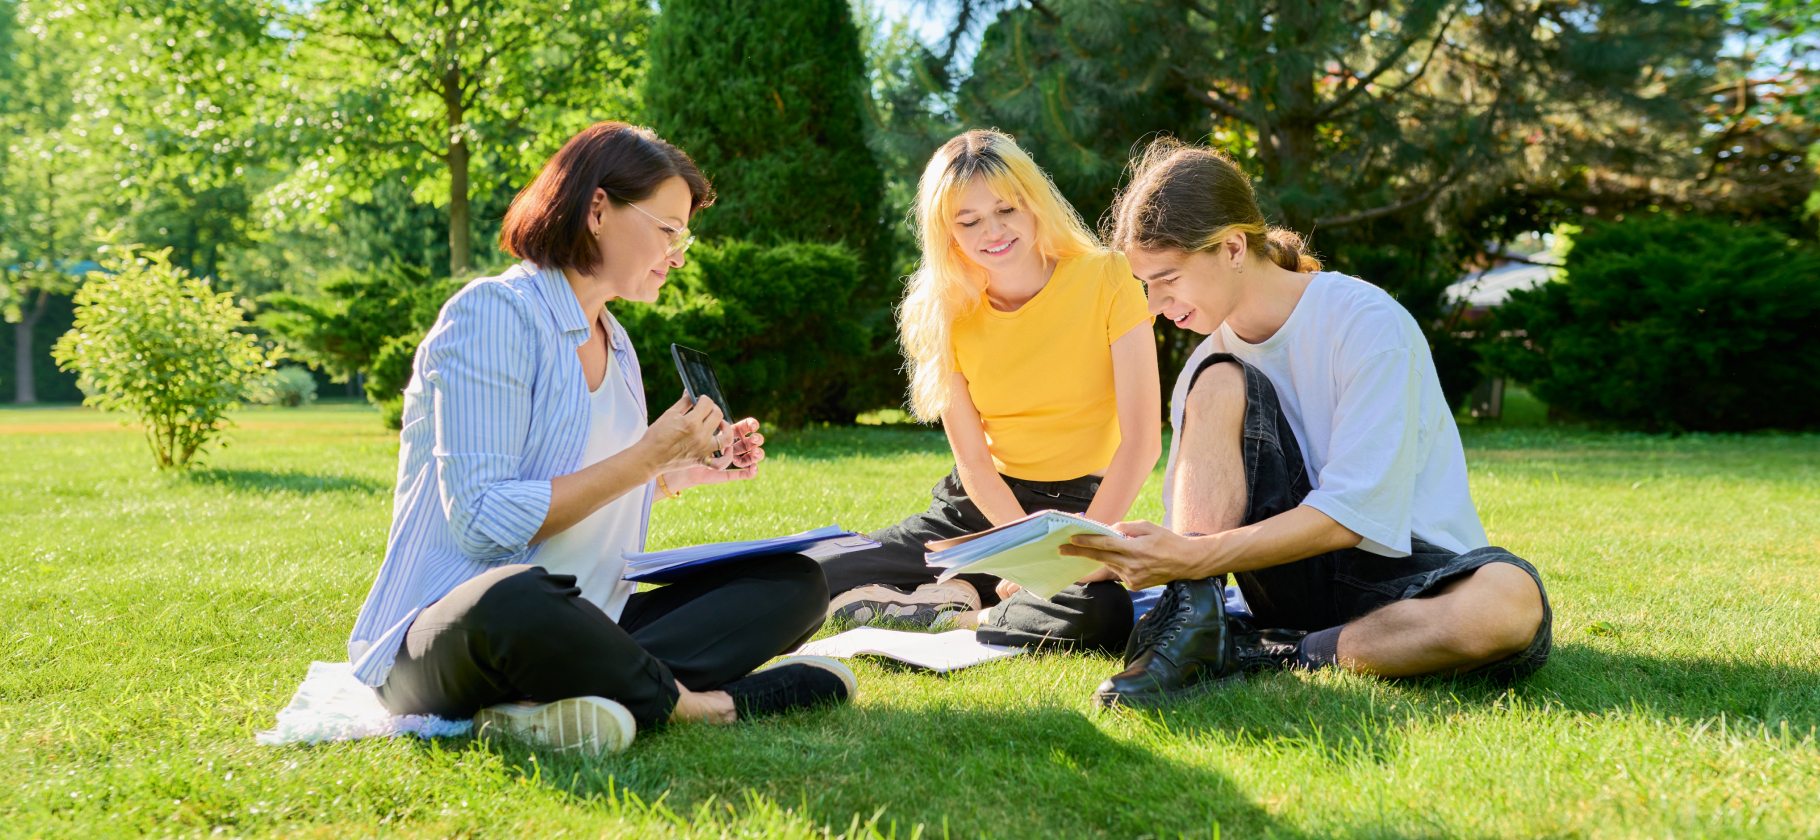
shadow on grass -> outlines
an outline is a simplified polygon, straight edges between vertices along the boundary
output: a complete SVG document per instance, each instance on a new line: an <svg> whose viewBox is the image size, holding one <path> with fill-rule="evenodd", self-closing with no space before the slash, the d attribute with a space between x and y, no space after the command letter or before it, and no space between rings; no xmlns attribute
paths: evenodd
<svg viewBox="0 0 1820 840"><path fill-rule="evenodd" d="M1349 679L1338 685L1316 685L1306 676L1289 673L1252 674L1241 688L1215 693L1159 712L1139 713L1152 719L1162 737L1194 738L1200 732L1220 732L1246 740L1321 756L1335 764L1392 762L1408 726L1441 722L1457 714L1499 708L1556 709L1599 717L1622 716L1651 720L1685 730L1710 730L1722 718L1733 732L1800 739L1820 730L1820 675L1816 670L1711 659L1662 658L1604 651L1584 645L1556 644L1549 664L1526 680L1510 685L1467 676L1396 680Z"/></svg>
<svg viewBox="0 0 1820 840"><path fill-rule="evenodd" d="M210 467L188 471L184 476L185 480L195 485L214 486L238 492L314 494L328 492L356 492L374 494L390 491L391 482L377 479L256 469L226 469Z"/></svg>
<svg viewBox="0 0 1820 840"><path fill-rule="evenodd" d="M641 737L632 750L592 760L540 753L536 758L522 744L498 743L492 747L523 774L573 797L578 804L631 793L644 803L658 802L683 818L730 820L758 811L784 809L837 833L875 817L878 834L908 838L921 824L923 837L1040 837L1067 836L1303 838L1313 836L1272 816L1229 779L1210 768L1185 764L1111 737L1078 711L1059 708L1001 710L860 708L826 710L726 727L678 727ZM1356 826L1349 836L1379 836L1385 827Z"/></svg>

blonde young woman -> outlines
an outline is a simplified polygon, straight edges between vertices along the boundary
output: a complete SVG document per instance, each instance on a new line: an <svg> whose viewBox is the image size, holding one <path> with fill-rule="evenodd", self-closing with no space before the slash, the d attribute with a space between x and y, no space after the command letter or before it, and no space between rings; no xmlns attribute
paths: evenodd
<svg viewBox="0 0 1820 840"><path fill-rule="evenodd" d="M965 576L943 583L924 559L926 542L980 531L1044 508L1075 512L1108 524L1123 519L1161 453L1159 376L1146 300L1124 257L1102 246L1031 158L1006 134L978 129L954 138L938 150L922 174L916 211L924 258L899 311L901 342L911 370L911 405L918 420L942 422L955 455L955 470L934 488L930 509L873 535L881 548L829 558L823 565L834 597L829 613L860 625L880 620L925 625L978 626L982 642L1121 650L1133 625L1131 598L1109 572L1097 573L1047 601L1016 592L1016 586L987 575Z"/></svg>

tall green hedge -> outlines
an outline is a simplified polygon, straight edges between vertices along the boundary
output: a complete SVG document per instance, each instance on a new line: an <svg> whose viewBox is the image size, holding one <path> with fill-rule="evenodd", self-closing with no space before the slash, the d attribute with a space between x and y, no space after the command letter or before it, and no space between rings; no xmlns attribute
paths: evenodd
<svg viewBox="0 0 1820 840"><path fill-rule="evenodd" d="M1591 225L1576 237L1566 263L1566 280L1515 293L1495 316L1496 339L1485 352L1495 370L1528 383L1545 402L1585 419L1644 429L1724 431L1820 427L1820 249L1769 225L1738 224L1724 219L1662 216Z"/></svg>
<svg viewBox="0 0 1820 840"><path fill-rule="evenodd" d="M703 213L697 226L704 235L753 240L767 245L779 241L842 242L865 255L878 234L883 175L866 145L863 132L864 60L848 0L791 0L787 2L750 2L746 0L665 0L650 32L649 67L643 102L656 131L692 156L711 178L721 196L715 207Z"/></svg>
<svg viewBox="0 0 1820 840"><path fill-rule="evenodd" d="M755 416L768 425L794 426L808 421L837 420L851 423L852 415L833 417L817 414L818 407L838 404L836 397L853 378L852 362L866 351L870 329L851 312L854 285L862 264L846 246L798 243L765 246L738 240L692 248L688 265L673 271L656 304L613 302L610 307L630 335L639 355L649 407L655 415L679 399L683 389L671 359L670 345L675 342L712 356L731 410L739 416Z"/></svg>
<svg viewBox="0 0 1820 840"><path fill-rule="evenodd" d="M746 332L738 312L727 315L728 338L712 350L721 369L742 372L740 386L766 382L741 411L786 424L811 420L848 423L860 412L901 403L904 393L891 310L903 287L892 270L887 227L881 214L884 175L864 139L866 64L848 0L749 1L745 0L665 0L650 32L649 65L643 103L655 130L694 158L713 182L720 198L692 223L702 236L722 243L722 249L701 257L705 277L722 301L743 311L765 311L781 335L761 340ZM758 264L766 286L751 278L722 277L723 265ZM810 359L820 348L840 348L838 357ZM785 381L797 383L781 393L765 390ZM813 272L811 276L789 276L790 266Z"/></svg>

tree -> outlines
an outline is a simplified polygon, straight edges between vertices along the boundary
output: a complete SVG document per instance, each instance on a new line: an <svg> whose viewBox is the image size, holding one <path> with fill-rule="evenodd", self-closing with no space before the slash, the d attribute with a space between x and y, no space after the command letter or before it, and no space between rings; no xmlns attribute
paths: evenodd
<svg viewBox="0 0 1820 840"><path fill-rule="evenodd" d="M818 388L799 397L806 404L780 411L779 418L850 422L855 414L900 400L903 380L895 372L890 306L900 288L891 272L888 222L881 215L883 176L867 142L865 115L867 67L848 0L800 0L788 3L751 3L738 0L668 0L653 25L644 103L655 130L692 156L715 184L718 200L695 224L703 236L722 240L730 259L758 258L759 250L740 250L724 240L746 240L764 248L803 243L844 246L860 259L858 272L828 274L855 284L845 299L850 319L861 323L863 338L817 373ZM758 364L767 348L745 343L728 365ZM846 346L829 335L810 342L817 347Z"/></svg>
<svg viewBox="0 0 1820 840"><path fill-rule="evenodd" d="M478 180L483 191L499 180L517 180L575 129L606 116L625 116L631 107L627 86L636 79L648 5L632 0L322 0L289 19L289 26L298 33L291 89L301 113L292 120L315 141L293 177L274 197L298 211L332 215L343 198L366 199L376 179L403 177L422 200L439 193L447 207L450 276L463 277L474 265L469 200Z"/></svg>
<svg viewBox="0 0 1820 840"><path fill-rule="evenodd" d="M1320 3L1064 0L1028 4L962 0L962 11L997 10L959 93L958 106L970 125L995 125L1016 133L1088 218L1107 206L1134 145L1156 130L1210 142L1233 154L1257 176L1267 216L1305 235L1337 267L1386 285L1430 331L1450 394L1457 398L1473 378L1470 352L1455 354L1439 291L1459 276L1464 261L1510 237L1614 200L1635 201L1654 176L1688 177L1701 116L1695 100L1712 79L1724 23L1712 10L1636 0L1570 4L1425 0ZM1169 356L1185 355L1186 345L1168 335Z"/></svg>
<svg viewBox="0 0 1820 840"><path fill-rule="evenodd" d="M48 23L33 6L9 3L0 6L0 35L6 58L0 70L6 74L0 106L0 125L4 130L6 146L0 154L0 289L0 313L13 329L15 403L37 403L34 334L54 295L69 293L75 285L66 270L90 253L82 234L85 186L96 175L81 114L82 49L47 49L44 42L69 33ZM12 29L17 26L26 36L15 41Z"/></svg>
<svg viewBox="0 0 1820 840"><path fill-rule="evenodd" d="M136 240L173 248L173 262L204 278L215 275L222 251L245 243L251 196L244 174L263 162L273 134L252 115L275 121L259 83L282 44L267 34L271 9L261 0L189 0L120 6L53 0L21 0L0 5L0 18L16 24L0 116L5 145L0 164L0 284L11 287L6 317L14 325L17 400L30 401L37 395L31 337L55 298L72 290L80 265L95 254L81 232L96 225L130 227Z"/></svg>
<svg viewBox="0 0 1820 840"><path fill-rule="evenodd" d="M703 235L746 239L768 244L785 241L843 242L864 255L877 237L882 176L865 142L863 112L865 65L848 0L800 0L788 3L750 3L737 0L669 0L653 25L644 103L656 131L693 157L715 183L720 198L699 225Z"/></svg>

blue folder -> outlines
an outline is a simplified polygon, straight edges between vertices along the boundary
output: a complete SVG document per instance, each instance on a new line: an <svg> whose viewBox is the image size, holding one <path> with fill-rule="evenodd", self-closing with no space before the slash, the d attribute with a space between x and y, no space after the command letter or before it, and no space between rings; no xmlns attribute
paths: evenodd
<svg viewBox="0 0 1820 840"><path fill-rule="evenodd" d="M832 525L787 536L758 540L714 543L649 553L629 552L624 555L627 562L625 579L639 582L670 583L681 580L702 569L746 557L782 553L799 553L817 559L828 556L877 547L879 543L862 535Z"/></svg>

